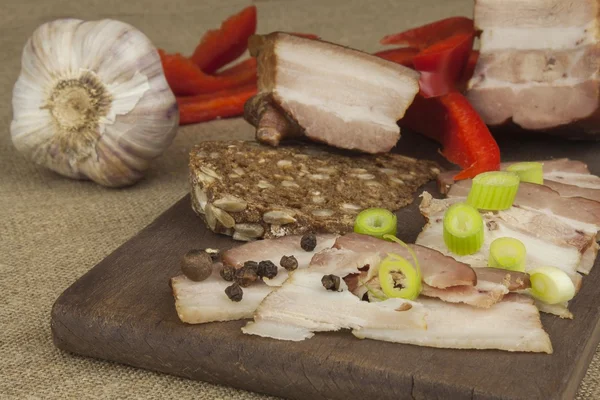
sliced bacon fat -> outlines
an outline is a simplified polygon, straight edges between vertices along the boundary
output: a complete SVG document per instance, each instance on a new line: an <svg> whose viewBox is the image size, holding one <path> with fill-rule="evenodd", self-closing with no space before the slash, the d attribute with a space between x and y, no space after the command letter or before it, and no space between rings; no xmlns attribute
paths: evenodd
<svg viewBox="0 0 600 400"><path fill-rule="evenodd" d="M535 352L552 353L552 345L549 337L542 327L538 310L531 300L523 296L513 295L487 309L477 308L459 304L453 304L434 299L419 298L418 302L426 311L427 330L421 331L414 329L397 330L376 328L371 327L353 330L353 334L358 337L400 343L442 348L467 349L497 349L514 352Z"/></svg>
<svg viewBox="0 0 600 400"><path fill-rule="evenodd" d="M600 5L596 0L532 0L528 1L476 0L474 10L474 21L477 29L482 31L480 39L480 56L467 92L469 100L488 125L500 125L511 121L524 129L535 130L553 130L567 137L599 134L600 107L599 98L600 43L599 26Z"/></svg>
<svg viewBox="0 0 600 400"><path fill-rule="evenodd" d="M469 265L459 262L450 257L445 256L439 252L422 246L409 244L410 248L415 252L416 256L419 261L423 278L423 282L430 286L442 289L454 286L474 286L477 282L477 278L475 273ZM339 237L335 242L334 247L340 249L345 249L350 250L356 253L379 253L383 258L389 253L395 253L409 260L412 260L412 256L406 248L399 244L356 233L352 233Z"/></svg>
<svg viewBox="0 0 600 400"><path fill-rule="evenodd" d="M343 280L339 292L326 290L321 283L324 272L341 275L353 271L343 262L334 262L334 250L325 258L333 261L328 264L322 259L318 266L296 271L284 284L266 297L257 310L254 319L241 330L245 333L282 340L299 341L310 338L316 332L352 329L352 333L357 337L434 347L466 349L497 349L511 351L552 352L551 342L541 325L537 308L529 300L518 298L517 302L510 298L485 309L450 303L421 297L415 302L399 299L390 299L379 302L364 302L351 293ZM340 249L341 259L347 260L348 252ZM361 272L355 268L354 273Z"/></svg>
<svg viewBox="0 0 600 400"><path fill-rule="evenodd" d="M320 234L316 236L317 238L317 245L313 251L307 251L301 248L300 244L301 240L301 236L286 236L274 239L256 241L247 243L224 252L222 258L222 262L227 265L239 268L247 261L253 261L257 262L269 260L273 262L278 268L278 273L276 277L272 279L265 279L266 284L272 286L279 286L287 279L288 275L287 271L278 264L283 256L294 256L297 260L299 269L308 267L313 256L320 251L324 249L331 248L338 236L331 234Z"/></svg>
<svg viewBox="0 0 600 400"><path fill-rule="evenodd" d="M591 200L600 201L600 177L591 174L586 164L580 161L563 158L554 160L536 161L543 164L544 185L559 193L563 197L582 197ZM453 177L460 171L447 171L438 174L438 186L440 191L444 194L448 193L451 186L455 184ZM505 169L514 162L501 163L501 169Z"/></svg>
<svg viewBox="0 0 600 400"><path fill-rule="evenodd" d="M182 275L172 278L171 281L177 314L182 322L196 324L220 321L228 321L251 318L258 306L268 294L272 291L271 287L261 283L256 284L244 289L243 299L239 302L232 302L225 293L225 289L232 283L223 280L219 275L217 267L212 274L206 281L195 282Z"/></svg>

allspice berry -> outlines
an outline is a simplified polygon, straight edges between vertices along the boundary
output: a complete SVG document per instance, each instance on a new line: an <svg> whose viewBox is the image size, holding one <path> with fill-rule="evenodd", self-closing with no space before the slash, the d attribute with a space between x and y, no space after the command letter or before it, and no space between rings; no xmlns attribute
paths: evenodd
<svg viewBox="0 0 600 400"><path fill-rule="evenodd" d="M194 249L187 252L181 259L180 266L183 273L189 279L197 282L206 280L212 273L212 268L213 262L211 256L201 249Z"/></svg>

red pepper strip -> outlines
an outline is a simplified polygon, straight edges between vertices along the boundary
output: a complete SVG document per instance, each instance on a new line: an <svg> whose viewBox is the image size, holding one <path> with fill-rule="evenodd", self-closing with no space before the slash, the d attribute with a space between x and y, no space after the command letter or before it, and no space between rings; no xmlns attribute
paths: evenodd
<svg viewBox="0 0 600 400"><path fill-rule="evenodd" d="M257 64L256 58L250 58L232 66L222 70L217 73L217 76L230 76L238 74L248 70L256 70Z"/></svg>
<svg viewBox="0 0 600 400"><path fill-rule="evenodd" d="M217 97L203 99L199 99L195 101L182 100L181 98L177 98L180 115L180 125L203 122L215 119L238 116L243 114L246 101L257 93L256 87L251 87L242 92L225 95L221 95Z"/></svg>
<svg viewBox="0 0 600 400"><path fill-rule="evenodd" d="M413 62L415 69L421 72L420 83L421 94L425 97L436 97L447 93L456 89L457 84L468 62L475 36L471 33L452 36L420 51L414 58Z"/></svg>
<svg viewBox="0 0 600 400"><path fill-rule="evenodd" d="M473 20L465 17L452 17L437 21L399 33L386 36L379 42L382 44L394 44L415 47L422 49L447 38L459 34L475 34Z"/></svg>
<svg viewBox="0 0 600 400"><path fill-rule="evenodd" d="M479 56L479 51L473 50L470 55L465 67L464 68L458 83L458 89L461 91L466 91L468 82L472 78Z"/></svg>
<svg viewBox="0 0 600 400"><path fill-rule="evenodd" d="M321 38L319 36L314 34L300 33L295 32L293 33L289 33L289 34L304 38L316 40Z"/></svg>
<svg viewBox="0 0 600 400"><path fill-rule="evenodd" d="M373 54L379 57L411 68L414 68L413 60L419 51L419 49L408 47L404 48L399 48L388 50L381 51Z"/></svg>
<svg viewBox="0 0 600 400"><path fill-rule="evenodd" d="M192 96L177 96L177 100L178 104L191 103L204 101L222 97L226 97L246 93L253 90L256 92L257 90L257 86L256 82L253 82L242 86L210 93L206 93Z"/></svg>
<svg viewBox="0 0 600 400"><path fill-rule="evenodd" d="M178 53L174 54L167 54L163 51L159 51L165 75L171 89L176 95L194 95L228 89L256 81L257 77L257 73L256 66L239 71L235 74L224 76L216 76L208 75L203 72L189 59Z"/></svg>
<svg viewBox="0 0 600 400"><path fill-rule="evenodd" d="M464 96L456 91L439 97L427 99L418 94L400 122L401 126L411 129L439 142L443 147L442 156L464 169L453 178L457 180L472 178L480 173L500 169L500 153L499 148L486 125Z"/></svg>
<svg viewBox="0 0 600 400"><path fill-rule="evenodd" d="M225 65L235 60L247 50L247 46L248 38L255 33L257 22L257 12L255 6L251 6L244 9L240 12L230 17L222 23L219 29L207 31L202 38L190 59L204 72L209 74L214 72Z"/></svg>

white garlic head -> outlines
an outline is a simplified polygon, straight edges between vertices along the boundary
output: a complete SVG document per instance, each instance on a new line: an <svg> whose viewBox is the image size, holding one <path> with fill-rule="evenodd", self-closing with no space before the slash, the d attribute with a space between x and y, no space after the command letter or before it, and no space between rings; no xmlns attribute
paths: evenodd
<svg viewBox="0 0 600 400"><path fill-rule="evenodd" d="M165 79L159 55L156 49L145 35L130 25L116 20L84 21L73 19L61 19L46 23L37 28L25 46L22 57L22 68L13 91L13 119L11 125L12 141L16 148L34 162L68 177L79 179L90 179L102 185L116 187L130 185L142 178L151 161L162 153L171 143L178 127L179 113L176 100Z"/></svg>

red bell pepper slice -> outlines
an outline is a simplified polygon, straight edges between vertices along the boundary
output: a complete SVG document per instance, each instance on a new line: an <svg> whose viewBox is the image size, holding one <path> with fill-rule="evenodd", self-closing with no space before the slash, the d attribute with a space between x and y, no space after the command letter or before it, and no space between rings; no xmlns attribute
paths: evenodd
<svg viewBox="0 0 600 400"><path fill-rule="evenodd" d="M247 49L248 38L256 32L257 18L257 11L255 6L249 6L237 14L230 17L222 23L219 29L207 31L202 38L190 59L204 72L210 74L241 56Z"/></svg>
<svg viewBox="0 0 600 400"><path fill-rule="evenodd" d="M413 61L415 56L419 53L419 49L415 48L407 47L405 48L399 48L388 50L381 51L373 54L379 57L414 69Z"/></svg>
<svg viewBox="0 0 600 400"><path fill-rule="evenodd" d="M413 62L415 69L421 72L420 83L421 93L426 97L434 97L443 95L451 91L456 89L457 84L468 62L473 45L474 37L473 33L455 35L434 44L421 51L414 57Z"/></svg>
<svg viewBox="0 0 600 400"><path fill-rule="evenodd" d="M399 33L386 36L379 42L382 44L391 44L404 45L423 49L449 37L459 34L471 34L475 33L473 20L465 17L452 17L437 21Z"/></svg>
<svg viewBox="0 0 600 400"><path fill-rule="evenodd" d="M245 85L229 89L208 93L201 94L190 96L177 96L177 100L178 104L190 103L199 102L212 99L231 96L248 92L253 90L255 93L257 90L257 84L254 82Z"/></svg>
<svg viewBox="0 0 600 400"><path fill-rule="evenodd" d="M250 58L232 66L227 68L220 71L215 75L219 76L233 76L248 70L256 70L257 64L256 58Z"/></svg>
<svg viewBox="0 0 600 400"><path fill-rule="evenodd" d="M257 93L256 85L249 85L243 88L239 88L229 91L223 91L212 94L189 97L178 97L177 100L179 108L180 118L180 125L183 125L208 121L221 118L233 117L243 115L245 102Z"/></svg>
<svg viewBox="0 0 600 400"><path fill-rule="evenodd" d="M178 53L174 54L167 54L163 51L159 51L165 75L171 89L176 95L194 95L228 89L244 85L248 83L255 82L257 78L257 70L255 64L240 70L233 74L222 76L216 76L208 75L199 69L196 64L189 59Z"/></svg>
<svg viewBox="0 0 600 400"><path fill-rule="evenodd" d="M452 92L436 98L425 98L418 94L403 119L399 122L401 126L411 129L439 142L443 145L442 155L451 162L460 166L463 170L453 178L457 180L472 178L480 173L500 169L500 153L498 145L483 121L465 97L458 92Z"/></svg>
<svg viewBox="0 0 600 400"><path fill-rule="evenodd" d="M467 88L468 81L471 79L474 73L479 56L479 51L473 50L470 54L468 60L458 81L458 87L459 91L465 91Z"/></svg>

